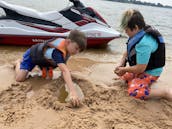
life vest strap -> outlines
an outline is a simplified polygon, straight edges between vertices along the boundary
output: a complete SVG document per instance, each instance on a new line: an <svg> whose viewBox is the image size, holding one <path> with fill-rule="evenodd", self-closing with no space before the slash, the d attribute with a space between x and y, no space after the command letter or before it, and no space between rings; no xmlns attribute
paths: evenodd
<svg viewBox="0 0 172 129"><path fill-rule="evenodd" d="M45 78L48 76L51 80L53 77L53 68L51 67L46 68L48 67L42 67L42 77Z"/></svg>

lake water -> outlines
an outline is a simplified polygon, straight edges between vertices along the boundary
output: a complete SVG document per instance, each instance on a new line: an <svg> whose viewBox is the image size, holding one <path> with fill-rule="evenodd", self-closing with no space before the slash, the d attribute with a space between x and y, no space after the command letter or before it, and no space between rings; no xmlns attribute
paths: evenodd
<svg viewBox="0 0 172 129"><path fill-rule="evenodd" d="M140 10L144 17L147 24L149 24L153 26L159 30L161 32L165 39L165 41L169 47L168 48L172 49L172 32L171 34L172 26L172 9L163 8L147 6L130 4L126 3L113 2L109 1L101 0L81 0L86 6L90 6L92 7L101 14L108 23L110 25L117 30L120 31L119 25L121 16L124 11L130 8L132 8ZM39 0L24 0L26 1L20 0L3 0L10 3L24 6L32 8L42 12L46 11L55 10L60 10L70 5L72 4L68 1L70 0L43 0L45 1ZM121 34L125 35L124 33ZM111 45L112 47L114 46L112 45Z"/></svg>
<svg viewBox="0 0 172 129"><path fill-rule="evenodd" d="M172 9L163 8L147 6L130 4L124 3L113 2L109 1L101 0L81 0L86 6L90 6L96 9L107 21L111 26L118 30L119 30L119 27L121 15L124 11L130 8L132 8L140 10L144 17L147 24L153 25L155 27L162 33L165 38L165 41L168 43L172 44L172 32L171 34L172 26ZM42 11L59 10L70 5L70 4L69 0L43 0L45 1L39 0L24 0L26 1L20 0L3 0L10 3L11 3L25 6L33 8L37 10Z"/></svg>

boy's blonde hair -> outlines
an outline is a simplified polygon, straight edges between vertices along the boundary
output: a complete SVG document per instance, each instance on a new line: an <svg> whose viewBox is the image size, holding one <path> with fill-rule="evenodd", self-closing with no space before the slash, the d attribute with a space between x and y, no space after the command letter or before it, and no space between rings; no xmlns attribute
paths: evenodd
<svg viewBox="0 0 172 129"><path fill-rule="evenodd" d="M82 50L86 49L87 45L87 39L84 33L77 30L72 30L67 38L71 40L72 42L76 42L78 45L80 49L80 51L84 51Z"/></svg>

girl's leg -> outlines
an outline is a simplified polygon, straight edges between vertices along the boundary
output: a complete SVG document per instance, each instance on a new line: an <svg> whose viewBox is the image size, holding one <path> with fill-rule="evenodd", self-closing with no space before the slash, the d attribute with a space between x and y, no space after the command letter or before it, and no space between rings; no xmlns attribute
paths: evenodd
<svg viewBox="0 0 172 129"><path fill-rule="evenodd" d="M161 88L157 87L151 87L151 91L149 96L146 98L164 98L169 100L172 101L172 88L166 87Z"/></svg>
<svg viewBox="0 0 172 129"><path fill-rule="evenodd" d="M128 82L132 80L133 78L134 80L135 75L132 73L126 72L122 77L121 75L121 79Z"/></svg>
<svg viewBox="0 0 172 129"><path fill-rule="evenodd" d="M145 74L142 74L142 76L139 76L134 78L130 81L128 83L128 93L129 95L139 99L147 99L148 97L149 95L150 97L150 90L151 92L149 85L150 85L158 79L158 77L153 76Z"/></svg>
<svg viewBox="0 0 172 129"><path fill-rule="evenodd" d="M138 99L144 100L146 97L147 96L149 95L150 91L150 89L147 82L143 79L137 78L135 78L129 82L128 83L128 92L129 96L131 96Z"/></svg>

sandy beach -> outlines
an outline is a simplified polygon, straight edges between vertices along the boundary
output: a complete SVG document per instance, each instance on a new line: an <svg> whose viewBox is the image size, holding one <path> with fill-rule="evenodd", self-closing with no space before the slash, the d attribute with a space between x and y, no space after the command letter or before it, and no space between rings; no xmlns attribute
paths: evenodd
<svg viewBox="0 0 172 129"><path fill-rule="evenodd" d="M126 85L119 80L117 76L113 72L113 70L118 63L122 55L121 54L123 50L117 51L110 51L108 48L104 49L90 49L78 55L73 57L69 60L68 65L71 71L74 82L78 84L84 93L85 99L82 106L79 108L70 108L67 103L61 103L59 97L61 96L63 100L62 88L65 85L63 79L60 77L54 80L45 80L38 76L30 77L26 82L20 83L14 81L14 72L12 62L21 57L23 53L27 48L23 47L15 47L1 46L0 49L1 53L0 54L0 129L172 129L172 103L164 99L143 101L134 99L128 96L126 91L127 89ZM159 87L171 87L172 81L170 78L172 71L172 58L168 56L166 57L167 62L162 75L156 84L154 84L154 88ZM111 42L109 45L112 43L116 44L127 39L118 39ZM59 72L57 68L55 72L57 76ZM124 48L123 44L120 48Z"/></svg>

